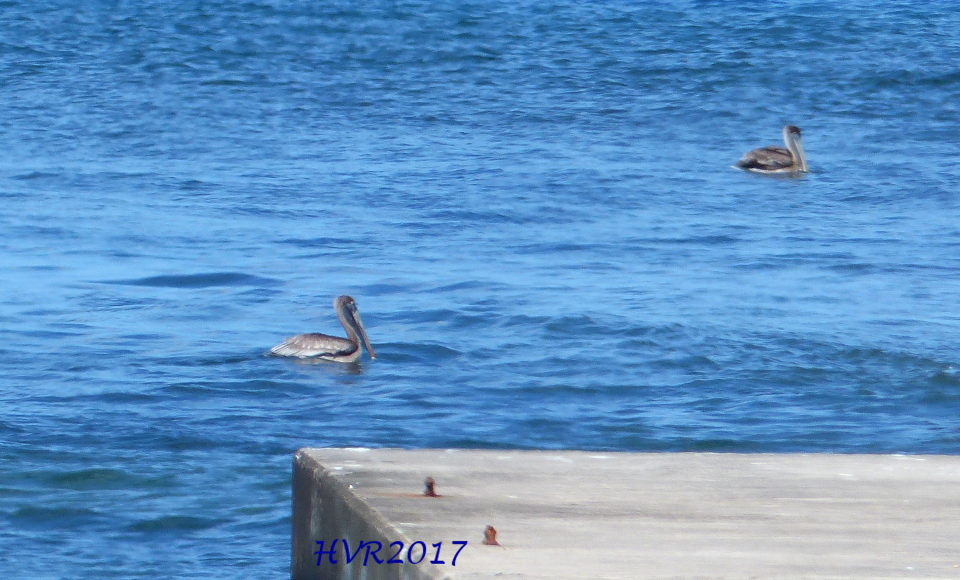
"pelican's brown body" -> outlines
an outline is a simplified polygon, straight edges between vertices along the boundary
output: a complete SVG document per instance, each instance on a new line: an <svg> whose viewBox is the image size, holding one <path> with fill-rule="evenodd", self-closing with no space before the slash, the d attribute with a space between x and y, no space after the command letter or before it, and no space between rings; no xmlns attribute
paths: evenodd
<svg viewBox="0 0 960 580"><path fill-rule="evenodd" d="M271 348L270 353L278 356L315 359L346 363L354 362L361 357L361 339L371 358L376 358L368 339L353 297L343 295L335 299L334 306L340 321L347 333L347 338L336 337L318 333L309 333L296 335Z"/></svg>
<svg viewBox="0 0 960 580"><path fill-rule="evenodd" d="M797 173L806 173L808 169L803 148L800 129L792 125L787 125L782 129L785 147L771 146L748 151L737 163L735 167L749 171L768 174Z"/></svg>

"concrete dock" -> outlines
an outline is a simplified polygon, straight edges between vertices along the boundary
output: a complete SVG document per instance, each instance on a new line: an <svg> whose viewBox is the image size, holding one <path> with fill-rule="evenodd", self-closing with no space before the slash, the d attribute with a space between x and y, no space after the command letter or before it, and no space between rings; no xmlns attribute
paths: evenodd
<svg viewBox="0 0 960 580"><path fill-rule="evenodd" d="M508 579L719 579L960 578L960 456L658 453L359 449L301 449L294 458L292 577L296 580L311 578ZM433 477L438 498L423 496L425 478ZM497 545L483 545L486 526L495 528ZM386 562L396 551L403 564ZM353 557L347 564L343 541Z"/></svg>

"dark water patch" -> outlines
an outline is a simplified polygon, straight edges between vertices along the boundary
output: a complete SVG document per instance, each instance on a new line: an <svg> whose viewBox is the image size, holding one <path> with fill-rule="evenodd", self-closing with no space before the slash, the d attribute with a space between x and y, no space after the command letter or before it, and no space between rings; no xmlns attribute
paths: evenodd
<svg viewBox="0 0 960 580"><path fill-rule="evenodd" d="M41 308L31 309L23 311L23 315L32 317L39 316L61 316L66 314L70 311L61 309Z"/></svg>
<svg viewBox="0 0 960 580"><path fill-rule="evenodd" d="M11 423L7 421L0 421L0 432L10 434L21 434L26 433L26 429L17 425Z"/></svg>
<svg viewBox="0 0 960 580"><path fill-rule="evenodd" d="M109 312L113 311L134 310L155 307L162 302L154 298L134 298L122 296L113 296L94 293L81 299L80 303L83 307L92 311L100 311Z"/></svg>
<svg viewBox="0 0 960 580"><path fill-rule="evenodd" d="M616 344L616 348L621 350L628 351L643 350L653 348L659 348L661 345L660 341L649 339L630 338L632 339L621 340Z"/></svg>
<svg viewBox="0 0 960 580"><path fill-rule="evenodd" d="M603 367L602 357L586 355L565 357L561 356L543 356L542 361L550 364L543 366L546 370L534 371L528 371L530 375L543 379L569 378L574 377L585 378L589 376L596 376L600 371L595 369ZM529 358L523 362L529 363L530 358L540 358L541 354L528 351ZM586 370L587 366L591 367L596 370Z"/></svg>
<svg viewBox="0 0 960 580"><path fill-rule="evenodd" d="M502 318L501 325L505 327L541 327L550 320L550 317L544 316L518 315L513 315Z"/></svg>
<svg viewBox="0 0 960 580"><path fill-rule="evenodd" d="M761 259L743 260L734 265L733 268L741 270L758 272L776 270L786 270L795 267L796 263L791 264L789 261L785 261L777 257L778 258Z"/></svg>
<svg viewBox="0 0 960 580"><path fill-rule="evenodd" d="M300 384L282 381L262 379L252 379L254 380L236 381L231 384L231 390L239 394L246 394L261 398L273 400L279 395L299 394L305 391L305 386Z"/></svg>
<svg viewBox="0 0 960 580"><path fill-rule="evenodd" d="M461 282L430 288L423 289L427 292L434 292L438 293L451 292L455 292L463 290L486 290L491 292L495 292L503 287L497 284L492 284L486 281L467 280Z"/></svg>
<svg viewBox="0 0 960 580"><path fill-rule="evenodd" d="M11 176L11 179L20 180L33 180L55 178L62 177L62 174L58 173L53 173L37 171L21 174Z"/></svg>
<svg viewBox="0 0 960 580"><path fill-rule="evenodd" d="M106 281L101 283L108 284L151 287L186 288L231 287L253 286L264 287L283 285L282 281L270 278L265 278L242 273L224 272L222 273L213 273L186 275L164 275L128 280Z"/></svg>
<svg viewBox="0 0 960 580"><path fill-rule="evenodd" d="M390 283L380 283L378 284L363 285L358 287L358 294L373 296L382 296L415 294L419 292L422 287L412 284Z"/></svg>
<svg viewBox="0 0 960 580"><path fill-rule="evenodd" d="M319 252L302 253L289 256L293 259L300 260L304 260L315 264L318 261L332 259L338 256L344 256L343 250L339 250L329 249L330 250Z"/></svg>
<svg viewBox="0 0 960 580"><path fill-rule="evenodd" d="M460 312L450 309L434 309L430 310L420 310L413 312L407 314L408 320L412 323L448 322L454 322L458 317L462 316Z"/></svg>
<svg viewBox="0 0 960 580"><path fill-rule="evenodd" d="M191 516L164 516L156 518L140 520L128 526L130 531L152 534L176 535L180 532L195 532L210 529L225 524L224 520Z"/></svg>
<svg viewBox="0 0 960 580"><path fill-rule="evenodd" d="M208 453L229 444L228 442L214 438L208 433L202 435L181 427L180 430L157 423L149 423L132 421L130 430L122 432L98 434L98 437L105 437L112 445L135 450L149 448L161 453L170 452L201 452ZM167 413L163 417L170 417Z"/></svg>
<svg viewBox="0 0 960 580"><path fill-rule="evenodd" d="M44 399L53 402L77 404L82 402L93 403L102 403L112 405L139 405L156 403L162 399L158 395L151 393L147 393L117 390L115 391L108 391L85 394L73 394L51 397Z"/></svg>
<svg viewBox="0 0 960 580"><path fill-rule="evenodd" d="M588 316L582 315L577 316L572 316L554 317L542 327L546 334L563 337L573 337L595 335L600 333L604 333L608 330L600 325Z"/></svg>
<svg viewBox="0 0 960 580"><path fill-rule="evenodd" d="M548 397L560 396L561 397L571 395L576 397L583 396L599 395L611 389L605 386L591 385L561 384L537 385L529 385L522 388L522 392L526 392L539 397L543 396ZM563 372L557 376L563 376Z"/></svg>
<svg viewBox="0 0 960 580"><path fill-rule="evenodd" d="M200 85L219 86L239 86L256 84L256 81L251 81L240 79L215 79L211 80L200 81Z"/></svg>
<svg viewBox="0 0 960 580"><path fill-rule="evenodd" d="M282 244L291 245L302 248L318 248L341 249L351 249L362 243L361 241L347 238L321 237L315 238L289 238L278 241Z"/></svg>
<svg viewBox="0 0 960 580"><path fill-rule="evenodd" d="M248 530L252 533L261 533L265 529L273 529L286 530L290 524L290 519L289 515L273 515L273 517L266 517L268 514L252 512L248 514L244 513L238 512L238 516L247 516L242 518L238 518L242 523L238 523L234 522L231 526L231 530Z"/></svg>
<svg viewBox="0 0 960 580"><path fill-rule="evenodd" d="M827 265L826 268L827 269L848 274L869 275L878 272L878 268L876 264L862 263L852 263L850 264L835 264Z"/></svg>
<svg viewBox="0 0 960 580"><path fill-rule="evenodd" d="M953 407L960 402L960 388L950 391L942 389L929 389L920 399L920 403L928 405L943 405Z"/></svg>
<svg viewBox="0 0 960 580"><path fill-rule="evenodd" d="M651 360L646 364L653 368L670 369L679 369L689 372L698 373L721 370L722 366L708 357L701 355L692 355L684 353L678 353L673 356Z"/></svg>
<svg viewBox="0 0 960 580"><path fill-rule="evenodd" d="M265 304L281 294L282 290L275 288L253 288L241 292L236 295L235 300L235 305L248 305Z"/></svg>
<svg viewBox="0 0 960 580"><path fill-rule="evenodd" d="M148 178L156 177L160 174L150 172L134 171L127 172L119 171L97 171L76 175L80 179L87 179L93 182L98 182L102 180L116 181L129 180L141 180Z"/></svg>
<svg viewBox="0 0 960 580"><path fill-rule="evenodd" d="M156 361L156 364L164 366L177 368L190 367L219 367L223 366L232 367L251 361L260 360L269 349L266 345L263 349L252 349L242 353L221 353L214 356L207 354L203 354L165 357Z"/></svg>
<svg viewBox="0 0 960 580"><path fill-rule="evenodd" d="M473 301L471 304L463 306L463 309L470 312L493 313L498 312L501 308L502 303L500 299L496 297L489 297ZM491 285L484 283L479 288L491 291L482 293L488 295L495 290L498 295L507 288L504 287L491 288Z"/></svg>
<svg viewBox="0 0 960 580"><path fill-rule="evenodd" d="M31 225L23 225L12 228L16 235L26 238L54 238L58 240L70 240L77 239L78 235L74 232L61 227L54 227Z"/></svg>
<svg viewBox="0 0 960 580"><path fill-rule="evenodd" d="M694 329L680 324L670 324L658 326L650 326L633 324L628 321L623 321L623 323L614 325L617 329L615 333L620 336L633 337L656 337L673 340L689 339L694 336L701 334Z"/></svg>
<svg viewBox="0 0 960 580"><path fill-rule="evenodd" d="M377 345L377 363L381 360L396 363L421 363L435 365L443 365L462 356L460 351L443 345L426 343L384 343Z"/></svg>
<svg viewBox="0 0 960 580"><path fill-rule="evenodd" d="M621 272L626 269L612 262L593 260L578 265L579 269L584 272L588 272L599 273L599 274Z"/></svg>
<svg viewBox="0 0 960 580"><path fill-rule="evenodd" d="M472 316L470 315L460 314L453 319L449 321L449 328L463 330L469 329L490 324L489 316L483 315L478 315Z"/></svg>
<svg viewBox="0 0 960 580"><path fill-rule="evenodd" d="M714 246L734 245L742 241L738 238L726 235L706 235L704 236L693 236L681 238L655 238L641 241L649 243L677 245Z"/></svg>
<svg viewBox="0 0 960 580"><path fill-rule="evenodd" d="M875 371L887 370L891 368L932 368L943 369L943 364L929 357L919 356L906 351L890 350L882 348L837 348L834 356L839 356L843 361L857 365L861 367Z"/></svg>
<svg viewBox="0 0 960 580"><path fill-rule="evenodd" d="M164 386L163 391L169 396L182 397L186 397L191 399L208 397L212 395L220 395L232 392L232 384L228 382L210 381L202 382L174 383Z"/></svg>
<svg viewBox="0 0 960 580"><path fill-rule="evenodd" d="M131 333L129 334L121 334L118 338L123 341L128 341L136 343L144 343L153 342L169 338L169 335L157 333Z"/></svg>
<svg viewBox="0 0 960 580"><path fill-rule="evenodd" d="M99 468L90 468L76 471L34 474L34 477L49 487L77 490L122 489L130 487L137 487L139 478L133 477L126 472L117 469Z"/></svg>
<svg viewBox="0 0 960 580"><path fill-rule="evenodd" d="M35 491L16 488L11 488L0 486L0 498L20 498L29 499L35 495Z"/></svg>
<svg viewBox="0 0 960 580"><path fill-rule="evenodd" d="M478 361L482 361L503 360L504 362L513 363L518 362L512 358L517 355L521 356L533 350L534 344L527 342L506 342L499 345L495 348L482 348L474 349L466 353L465 356Z"/></svg>
<svg viewBox="0 0 960 580"><path fill-rule="evenodd" d="M210 183L195 179L189 179L178 182L177 184L180 189L186 191L196 191L209 190L215 187L217 184Z"/></svg>
<svg viewBox="0 0 960 580"><path fill-rule="evenodd" d="M518 251L525 253L539 254L540 253L565 253L592 252L599 249L600 244L586 244L551 242L547 242L517 247Z"/></svg>
<svg viewBox="0 0 960 580"><path fill-rule="evenodd" d="M954 87L960 89L960 72L951 72L953 73L928 75L921 78L916 81L922 85L926 85L940 88L945 87Z"/></svg>
<svg viewBox="0 0 960 580"><path fill-rule="evenodd" d="M950 366L949 368L937 371L931 378L930 381L933 385L955 387L960 389L960 372Z"/></svg>
<svg viewBox="0 0 960 580"><path fill-rule="evenodd" d="M567 214L564 210L541 208L541 212L525 215L494 211L485 212L464 210L444 210L432 212L430 217L437 220L455 223L467 227L477 227L490 224L505 224L522 225L533 221L550 220L559 220L554 223L570 223L569 217L566 221L559 216Z"/></svg>
<svg viewBox="0 0 960 580"><path fill-rule="evenodd" d="M7 515L8 521L18 526L24 526L39 529L46 529L50 526L55 526L60 530L80 529L102 523L104 519L103 515L94 510L74 507L43 507L35 505L20 505Z"/></svg>
<svg viewBox="0 0 960 580"><path fill-rule="evenodd" d="M84 336L84 333L69 332L45 330L34 330L32 331L11 331L12 334L35 338L52 339L74 338L77 337Z"/></svg>

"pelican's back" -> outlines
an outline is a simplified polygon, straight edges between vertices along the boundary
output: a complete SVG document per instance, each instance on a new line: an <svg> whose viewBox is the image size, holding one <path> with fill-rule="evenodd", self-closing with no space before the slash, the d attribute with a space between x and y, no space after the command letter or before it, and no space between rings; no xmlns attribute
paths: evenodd
<svg viewBox="0 0 960 580"><path fill-rule="evenodd" d="M307 333L294 336L271 348L270 352L275 355L302 358L321 358L333 360L354 359L360 356L360 345L345 338L335 337L318 333Z"/></svg>
<svg viewBox="0 0 960 580"><path fill-rule="evenodd" d="M775 146L770 146L752 150L744 154L741 159L737 162L736 167L747 170L758 171L780 171L794 168L795 162L789 150L783 147Z"/></svg>

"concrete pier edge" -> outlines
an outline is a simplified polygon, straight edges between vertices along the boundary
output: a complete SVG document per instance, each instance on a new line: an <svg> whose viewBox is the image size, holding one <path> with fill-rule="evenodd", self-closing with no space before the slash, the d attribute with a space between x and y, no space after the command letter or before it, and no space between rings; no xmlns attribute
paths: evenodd
<svg viewBox="0 0 960 580"><path fill-rule="evenodd" d="M402 565L377 565L370 560L368 566L359 566L363 553L350 565L343 560L342 547L338 547L337 564L330 564L328 555L323 557L323 563L318 565L316 540L326 540L325 549L329 549L329 541L346 538L353 550L362 541L381 541L386 549L394 541L400 541L409 547L410 539L383 518L373 507L353 493L349 485L339 481L303 448L294 455L293 462L291 579L296 580L308 580L324 578L363 578L367 580L448 580L449 576L439 567L426 563L415 565L406 562Z"/></svg>
<svg viewBox="0 0 960 580"><path fill-rule="evenodd" d="M902 580L926 578L960 580L960 456L849 454L663 453L434 449L303 448L293 459L292 579L325 578L344 580L416 579L511 580L655 579ZM401 542L410 547L410 539L441 547L446 565L412 564L375 565L317 564L315 541L347 538L353 550L362 541ZM497 528L499 545L483 545L483 530L490 523ZM439 498L423 497L424 477L435 478ZM455 563L451 561L453 541L470 540Z"/></svg>

